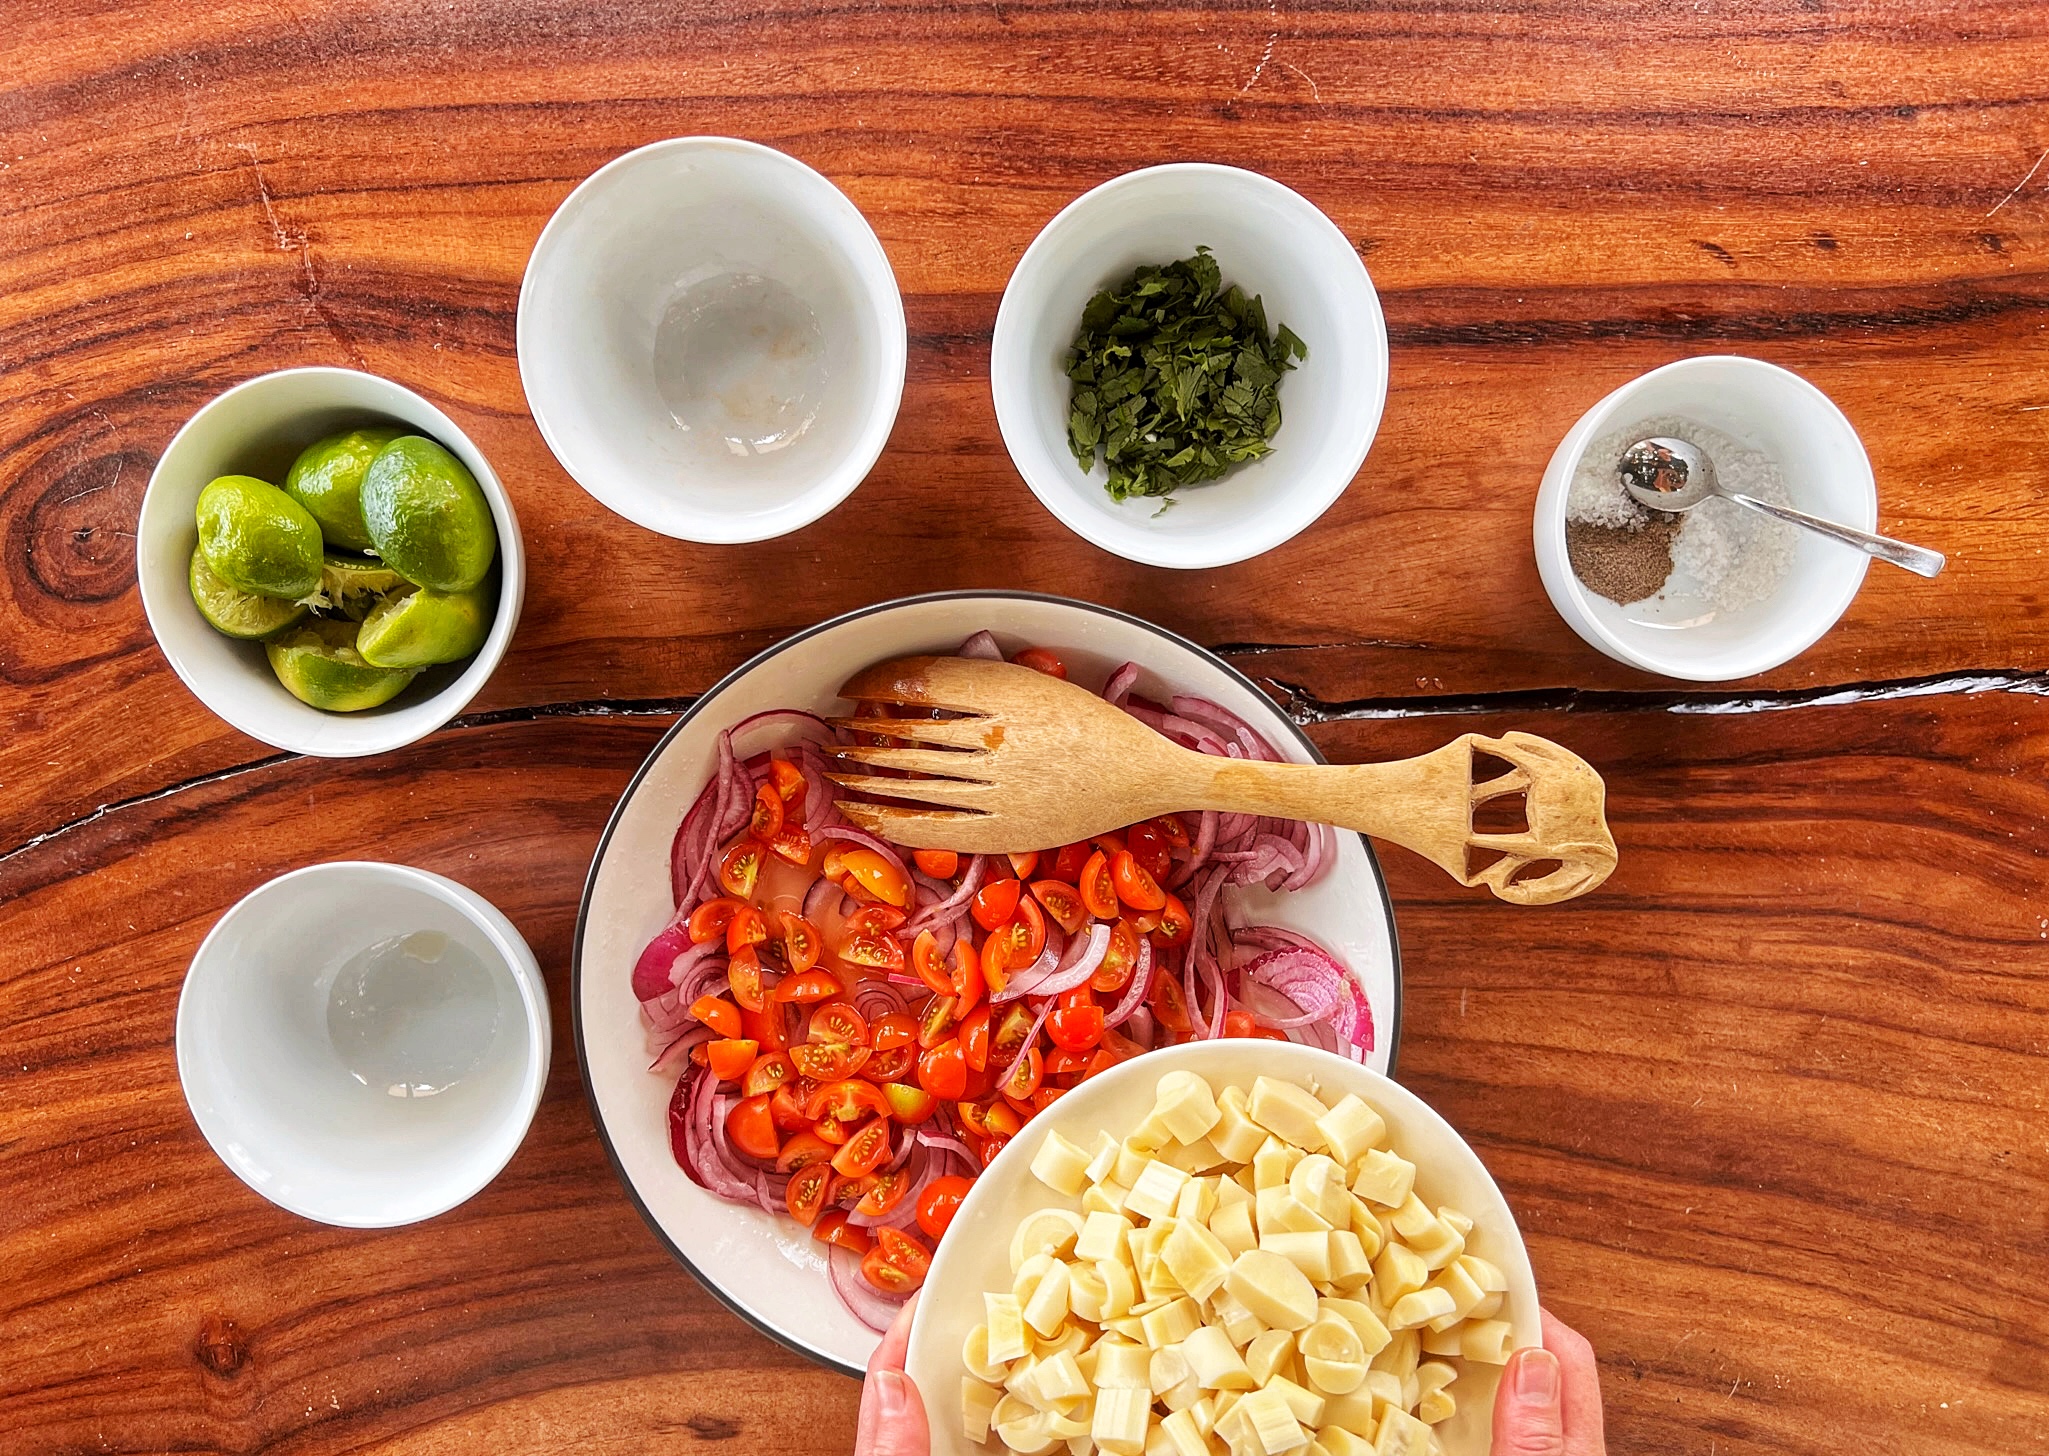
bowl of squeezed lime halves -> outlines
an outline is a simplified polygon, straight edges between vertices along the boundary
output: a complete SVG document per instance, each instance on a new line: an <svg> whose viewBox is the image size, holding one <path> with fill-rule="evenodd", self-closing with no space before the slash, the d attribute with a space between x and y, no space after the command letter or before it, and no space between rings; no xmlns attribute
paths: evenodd
<svg viewBox="0 0 2049 1456"><path fill-rule="evenodd" d="M424 737L454 717L476 696L502 659L518 623L525 583L524 545L511 503L484 454L441 409L405 386L360 371L312 366L262 375L229 389L202 407L168 444L152 476L137 523L137 569L145 610L164 656L194 694L228 724L276 748L315 756L350 757L388 751Z"/></svg>
<svg viewBox="0 0 2049 1456"><path fill-rule="evenodd" d="M1221 566L1272 550L1307 528L1335 503L1359 472L1380 422L1388 380L1388 337L1376 292L1355 247L1335 222L1299 193L1262 174L1226 166L1184 162L1127 173L1079 197L1052 219L1022 256L1003 295L991 346L991 389L1004 443L1021 475L1046 508L1079 536L1131 560L1179 569Z"/></svg>

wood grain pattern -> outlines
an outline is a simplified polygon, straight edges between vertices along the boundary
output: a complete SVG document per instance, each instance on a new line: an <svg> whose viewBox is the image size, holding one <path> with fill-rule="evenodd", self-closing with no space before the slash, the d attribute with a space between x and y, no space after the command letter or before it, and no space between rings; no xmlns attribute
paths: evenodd
<svg viewBox="0 0 2049 1456"><path fill-rule="evenodd" d="M0 36L0 1074L0 1452L518 1449L845 1451L855 1392L745 1330L659 1253L604 1166L565 1051L527 1147L486 1195L425 1227L371 1236L312 1228L258 1201L205 1152L178 1095L169 1042L179 974L206 926L244 891L339 848L448 871L505 906L542 955L565 1048L567 950L582 873L607 810L669 713L789 629L914 588L1029 587L1117 604L1224 650L1346 759L1418 753L1464 730L1547 732L1602 768L1624 857L1599 895L1552 912L1496 907L1391 854L1408 971L1404 1074L1476 1138L1529 1227L1547 1297L1600 1345L1617 1452L2000 1454L2043 1449L2049 1353L2043 882L2049 302L2049 10L2011 0L1746 0L1154 6L683 0L227 0L203 6L40 0ZM1361 478L1314 530L1257 561L1192 577L1126 564L1069 535L1036 506L1004 456L985 385L989 332L1007 273L1040 225L1077 192L1131 167L1194 156L1255 166L1306 192L1355 240L1383 294L1394 354L1387 416ZM835 179L872 220L897 269L912 333L904 406L888 450L851 503L790 539L738 550L663 541L606 514L560 472L523 409L512 320L521 267L545 217L581 176L631 145L696 131L776 143ZM498 466L535 548L535 577L514 651L462 725L366 765L288 760L223 727L182 689L152 644L134 584L132 527L154 459L199 402L248 375L297 363L355 363L442 403ZM1674 356L1750 352L1806 373L1860 426L1881 482L1881 526L1950 553L1937 584L1876 571L1843 624L1799 662L1731 691L1678 690L1598 657L1549 612L1529 556L1528 498L1559 435L1607 389Z"/></svg>

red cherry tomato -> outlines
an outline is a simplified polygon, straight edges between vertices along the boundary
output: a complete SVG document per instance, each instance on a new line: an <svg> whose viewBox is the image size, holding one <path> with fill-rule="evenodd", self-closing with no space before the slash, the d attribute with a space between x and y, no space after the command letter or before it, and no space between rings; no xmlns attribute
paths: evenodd
<svg viewBox="0 0 2049 1456"><path fill-rule="evenodd" d="M1105 1027L1105 1014L1100 1006L1090 1005L1085 1007L1059 1008L1050 1014L1046 1024L1048 1035L1057 1046L1073 1052L1084 1052L1099 1044Z"/></svg>
<svg viewBox="0 0 2049 1456"><path fill-rule="evenodd" d="M936 1241L943 1237L971 1184L970 1180L956 1175L945 1175L931 1181L920 1196L915 1218L921 1231Z"/></svg>
<svg viewBox="0 0 2049 1456"><path fill-rule="evenodd" d="M772 783L764 782L757 789L748 831L757 839L765 843L773 840L784 828L785 814L785 801Z"/></svg>
<svg viewBox="0 0 2049 1456"><path fill-rule="evenodd" d="M723 938L734 915L746 905L744 901L728 896L722 896L705 902L692 911L687 923L688 934L693 944L703 944Z"/></svg>
<svg viewBox="0 0 2049 1456"><path fill-rule="evenodd" d="M1164 907L1165 895L1152 874L1147 871L1130 851L1126 850L1111 861L1111 874L1117 898L1139 911L1155 911Z"/></svg>
<svg viewBox="0 0 2049 1456"><path fill-rule="evenodd" d="M1054 854L1050 869L1050 878L1072 884L1076 884L1093 850L1092 846L1085 841L1066 845Z"/></svg>
<svg viewBox="0 0 2049 1456"><path fill-rule="evenodd" d="M1168 892L1165 898L1165 905L1159 913L1159 925L1151 932L1155 947L1164 948L1185 944L1191 937L1192 924L1187 907L1178 896Z"/></svg>
<svg viewBox="0 0 2049 1456"><path fill-rule="evenodd" d="M1090 914L1098 918L1111 919L1119 914L1118 896L1107 856L1099 850L1091 854L1080 874L1077 884L1078 892Z"/></svg>
<svg viewBox="0 0 2049 1456"><path fill-rule="evenodd" d="M1185 849L1190 847L1191 841L1190 834L1181 818L1173 814L1159 816L1151 822L1154 829L1171 849Z"/></svg>
<svg viewBox="0 0 2049 1456"><path fill-rule="evenodd" d="M875 932L892 932L902 927L908 918L905 911L888 905L867 905L847 917L843 925L843 933L856 934Z"/></svg>
<svg viewBox="0 0 2049 1456"><path fill-rule="evenodd" d="M800 915L784 912L778 918L784 957L791 971L797 973L807 972L817 965L822 951L822 945L818 931L809 921Z"/></svg>
<svg viewBox="0 0 2049 1456"><path fill-rule="evenodd" d="M1166 875L1171 863L1170 851L1155 825L1149 822L1135 825L1126 831L1127 850L1142 869L1157 880Z"/></svg>
<svg viewBox="0 0 2049 1456"><path fill-rule="evenodd" d="M971 1070L979 1072L987 1069L992 1008L985 1005L977 1008L961 1020L959 1033L966 1063Z"/></svg>
<svg viewBox="0 0 2049 1456"><path fill-rule="evenodd" d="M1018 905L1022 883L1013 877L989 881L975 895L971 908L971 913L976 923L986 931L994 931L1011 919Z"/></svg>
<svg viewBox="0 0 2049 1456"><path fill-rule="evenodd" d="M878 1291L891 1296L907 1295L921 1286L930 1268L930 1255L916 1239L893 1228L884 1227L876 1230L876 1244L863 1258L861 1268L862 1277Z"/></svg>
<svg viewBox="0 0 2049 1456"><path fill-rule="evenodd" d="M817 1087L805 1104L805 1114L814 1123L830 1120L839 1123L849 1123L868 1117L886 1115L889 1109L887 1102L878 1088L868 1082L843 1079L822 1084Z"/></svg>
<svg viewBox="0 0 2049 1456"><path fill-rule="evenodd" d="M837 1082L853 1077L870 1056L868 1049L839 1044L803 1043L790 1048L789 1055L795 1070L803 1077L820 1082Z"/></svg>
<svg viewBox="0 0 2049 1456"><path fill-rule="evenodd" d="M918 850L913 852L913 860L919 870L930 877L943 880L952 879L959 871L959 857L956 852L948 850Z"/></svg>
<svg viewBox="0 0 2049 1456"><path fill-rule="evenodd" d="M848 963L890 972L900 972L905 969L906 959L902 944L892 933L876 930L866 930L843 935L838 948L839 957Z"/></svg>
<svg viewBox="0 0 2049 1456"><path fill-rule="evenodd" d="M772 759L769 764L769 782L775 789L788 809L802 804L807 788L807 782L802 772L795 764L779 759Z"/></svg>
<svg viewBox="0 0 2049 1456"><path fill-rule="evenodd" d="M934 1095L920 1087L893 1081L882 1084L882 1091L891 1108L891 1115L897 1122L908 1125L919 1124L929 1120L937 1109L938 1102ZM910 1056L909 1049L900 1049L907 1062Z"/></svg>
<svg viewBox="0 0 2049 1456"><path fill-rule="evenodd" d="M999 1089L1004 1096L1022 1101L1027 1099L1038 1090L1043 1080L1043 1055L1036 1046L1031 1046L1015 1065Z"/></svg>
<svg viewBox="0 0 2049 1456"><path fill-rule="evenodd" d="M761 1012L768 1004L768 986L764 983L762 969L751 949L732 955L728 965L728 984L734 1000L743 1011Z"/></svg>
<svg viewBox="0 0 2049 1456"><path fill-rule="evenodd" d="M917 1021L907 1013L893 1012L877 1018L871 1026L870 1044L878 1053L913 1045L916 1041Z"/></svg>
<svg viewBox="0 0 2049 1456"><path fill-rule="evenodd" d="M743 1035L739 1009L725 999L706 994L693 1002L689 1009L689 1014L712 1029L717 1036L731 1038Z"/></svg>
<svg viewBox="0 0 2049 1456"><path fill-rule="evenodd" d="M964 938L955 942L954 962L950 987L955 1004L954 1009L956 1016L964 1013L981 1001L986 989L986 979L981 962Z"/></svg>
<svg viewBox="0 0 2049 1456"><path fill-rule="evenodd" d="M738 1038L720 1038L707 1043L707 1066L720 1081L739 1082L752 1066L757 1056L758 1046L755 1041Z"/></svg>
<svg viewBox="0 0 2049 1456"><path fill-rule="evenodd" d="M835 1151L834 1146L808 1130L798 1132L786 1142L776 1161L777 1172L792 1173L819 1163L829 1163Z"/></svg>
<svg viewBox="0 0 2049 1456"><path fill-rule="evenodd" d="M934 997L926 1006L921 1018L916 1042L920 1048L928 1050L953 1035L956 1022L955 1005L952 997Z"/></svg>
<svg viewBox="0 0 2049 1456"><path fill-rule="evenodd" d="M726 944L729 955L737 955L767 941L770 935L767 919L760 910L750 905L739 907L728 923L726 931Z"/></svg>
<svg viewBox="0 0 2049 1456"><path fill-rule="evenodd" d="M749 1096L775 1092L795 1078L794 1068L787 1055L779 1051L771 1051L760 1054L749 1069L743 1083L743 1094Z"/></svg>
<svg viewBox="0 0 2049 1456"><path fill-rule="evenodd" d="M1020 651L1011 660L1016 664L1058 679L1067 680L1068 670L1062 659L1052 651L1039 647L1030 647Z"/></svg>
<svg viewBox="0 0 2049 1456"><path fill-rule="evenodd" d="M1093 990L1107 994L1119 992L1128 984L1135 969L1138 950L1138 936L1128 920L1120 919L1111 928L1110 941L1102 961L1089 981Z"/></svg>
<svg viewBox="0 0 2049 1456"><path fill-rule="evenodd" d="M919 932L914 941L911 954L911 967L922 983L939 996L952 995L952 984L945 960L938 948L936 935L930 929Z"/></svg>
<svg viewBox="0 0 2049 1456"><path fill-rule="evenodd" d="M1178 979L1174 975L1163 974L1154 978L1150 999L1155 1018L1159 1025L1172 1032L1188 1032L1192 1024L1188 1007Z"/></svg>
<svg viewBox="0 0 2049 1456"><path fill-rule="evenodd" d="M764 998L763 1008L757 1011L742 1006L741 1015L744 1036L756 1040L765 1051L779 1052L786 1050L790 1040L788 1022L783 1007L765 999L765 994L757 990L757 995Z"/></svg>
<svg viewBox="0 0 2049 1456"><path fill-rule="evenodd" d="M839 1043L856 1046L871 1045L871 1033L867 1022L853 1006L843 1001L829 1001L813 1007L806 1033L806 1040L813 1043Z"/></svg>
<svg viewBox="0 0 2049 1456"><path fill-rule="evenodd" d="M802 1090L808 1084L793 1080L775 1089L771 1097L771 1115L776 1127L784 1132L804 1132L822 1142L815 1133L810 1132L813 1120L804 1113L804 1100L808 1094Z"/></svg>
<svg viewBox="0 0 2049 1456"><path fill-rule="evenodd" d="M892 1150L890 1142L890 1118L883 1116L862 1125L835 1154L832 1160L834 1170L848 1177L859 1177L873 1171L890 1156Z"/></svg>
<svg viewBox="0 0 2049 1456"><path fill-rule="evenodd" d="M872 1052L860 1072L861 1077L878 1084L898 1083L911 1074L918 1053L915 1046L900 1046L887 1051Z"/></svg>
<svg viewBox="0 0 2049 1456"><path fill-rule="evenodd" d="M949 1038L923 1053L919 1060L917 1073L919 1085L934 1097L943 1100L957 1100L965 1092L967 1070L959 1038Z"/></svg>
<svg viewBox="0 0 2049 1456"><path fill-rule="evenodd" d="M907 1170L900 1169L874 1175L874 1180L854 1206L855 1213L874 1218L886 1217L902 1204L913 1186Z"/></svg>
<svg viewBox="0 0 2049 1456"><path fill-rule="evenodd" d="M823 1210L834 1172L828 1162L818 1162L806 1166L792 1176L786 1189L786 1204L791 1215L802 1225L810 1227Z"/></svg>
<svg viewBox="0 0 2049 1456"><path fill-rule="evenodd" d="M742 1098L728 1113L725 1126L729 1140L742 1151L755 1158L772 1162L780 1153L780 1144L771 1113L769 1096Z"/></svg>
<svg viewBox="0 0 2049 1456"><path fill-rule="evenodd" d="M771 849L777 856L790 863L801 866L808 864L813 852L813 845L809 835L802 829L789 824L769 842Z"/></svg>
<svg viewBox="0 0 2049 1456"><path fill-rule="evenodd" d="M809 970L785 979L777 985L772 994L775 1001L785 1003L809 1003L829 1000L842 995L843 987L837 979L823 971Z"/></svg>
<svg viewBox="0 0 2049 1456"><path fill-rule="evenodd" d="M1035 871L1040 859L1039 851L1030 851L1021 854L1013 853L1005 855L1018 881L1027 881Z"/></svg>
<svg viewBox="0 0 2049 1456"><path fill-rule="evenodd" d="M866 848L855 848L841 852L839 862L842 872L877 900L898 908L907 907L910 902L911 885L906 875L877 852Z"/></svg>
<svg viewBox="0 0 2049 1456"><path fill-rule="evenodd" d="M722 856L718 872L719 883L731 895L743 901L751 897L762 865L763 845L758 841L744 835L729 847Z"/></svg>
<svg viewBox="0 0 2049 1456"><path fill-rule="evenodd" d="M873 1245L873 1240L866 1230L849 1224L847 1212L839 1207L824 1210L812 1228L812 1236L819 1241L844 1247L856 1253L865 1255Z"/></svg>
<svg viewBox="0 0 2049 1456"><path fill-rule="evenodd" d="M1078 890L1072 885L1060 880L1042 879L1031 882L1030 888L1033 896L1049 916L1070 936L1080 932L1090 917L1087 907L1083 904Z"/></svg>

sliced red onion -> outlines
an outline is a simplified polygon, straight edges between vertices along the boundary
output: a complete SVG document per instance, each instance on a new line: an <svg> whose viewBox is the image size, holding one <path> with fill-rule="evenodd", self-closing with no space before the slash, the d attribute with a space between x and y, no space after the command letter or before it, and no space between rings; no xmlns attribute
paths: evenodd
<svg viewBox="0 0 2049 1456"><path fill-rule="evenodd" d="M918 1143L937 1152L952 1154L970 1164L974 1165L974 1156L965 1143L955 1137L928 1129L921 1129L916 1135Z"/></svg>
<svg viewBox="0 0 2049 1456"><path fill-rule="evenodd" d="M750 715L727 730L727 736L735 740L741 735L754 729L774 725L794 728L801 732L813 732L823 739L831 736L830 725L819 715L801 709L770 709Z"/></svg>
<svg viewBox="0 0 2049 1456"><path fill-rule="evenodd" d="M714 777L699 794L679 825L671 849L672 896L679 913L694 907L702 891L701 883L714 841L718 780Z"/></svg>
<svg viewBox="0 0 2049 1456"><path fill-rule="evenodd" d="M905 932L910 933L942 923L949 923L966 913L986 874L987 856L971 855L959 883L948 899L919 911L904 927Z"/></svg>
<svg viewBox="0 0 2049 1456"><path fill-rule="evenodd" d="M802 916L816 926L821 925L828 908L833 905L835 896L845 900L845 893L839 885L821 876L808 890L802 905Z"/></svg>
<svg viewBox="0 0 2049 1456"><path fill-rule="evenodd" d="M1004 661L1002 650L993 635L986 629L973 634L961 643L955 654L959 657L998 661Z"/></svg>
<svg viewBox="0 0 2049 1456"><path fill-rule="evenodd" d="M848 1309L861 1323L878 1332L886 1332L900 1311L903 1301L890 1299L873 1289L859 1271L862 1256L840 1245L828 1245L828 1271L834 1291Z"/></svg>
<svg viewBox="0 0 2049 1456"><path fill-rule="evenodd" d="M1247 757L1267 761L1279 761L1280 756L1268 740L1244 719L1209 700L1194 696L1176 695L1169 701L1173 714L1194 721L1223 737L1236 739L1243 747Z"/></svg>
<svg viewBox="0 0 2049 1456"><path fill-rule="evenodd" d="M839 789L827 778L824 758L809 743L800 741L796 746L796 763L806 782L803 826L807 833L814 834L832 820Z"/></svg>
<svg viewBox="0 0 2049 1456"><path fill-rule="evenodd" d="M711 1028L699 1024L682 1031L658 1050L648 1069L650 1073L663 1074L680 1069L686 1062L691 1051L711 1038Z"/></svg>
<svg viewBox="0 0 2049 1456"><path fill-rule="evenodd" d="M1154 1018L1148 1006L1141 1004L1131 1015L1124 1028L1126 1034L1133 1040L1150 1049L1152 1045L1156 1028Z"/></svg>
<svg viewBox="0 0 2049 1456"><path fill-rule="evenodd" d="M1106 1026L1113 1028L1123 1025L1145 1002L1150 993L1157 964L1149 938L1141 938L1137 957L1132 976L1121 999L1105 1018Z"/></svg>
<svg viewBox="0 0 2049 1456"><path fill-rule="evenodd" d="M675 960L692 947L686 921L678 920L668 925L649 942L636 961L632 975L632 986L637 999L645 1003L673 989L672 967Z"/></svg>
<svg viewBox="0 0 2049 1456"><path fill-rule="evenodd" d="M992 1004L999 1004L1022 995L1056 996L1079 987L1092 976L1105 957L1111 936L1111 926L1097 921L1085 937L1077 935L1069 941L1063 954L1048 967L1047 961L1055 952L1050 930L1047 950L1034 966L1013 979L1003 992L990 998Z"/></svg>
<svg viewBox="0 0 2049 1456"><path fill-rule="evenodd" d="M907 1012L909 1004L907 997L886 981L871 978L858 981L853 998L854 1007L864 1020L871 1023L881 1015Z"/></svg>
<svg viewBox="0 0 2049 1456"><path fill-rule="evenodd" d="M1016 1068L1027 1059L1028 1055L1056 1002L1048 998L1040 1007L1027 1034L1012 1060L995 1080L994 1085L999 1089L1008 1084Z"/></svg>
<svg viewBox="0 0 2049 1456"><path fill-rule="evenodd" d="M1104 700L1121 708L1140 674L1140 669L1135 662L1126 662L1115 670L1107 682L1102 693Z"/></svg>
<svg viewBox="0 0 2049 1456"><path fill-rule="evenodd" d="M1239 971L1242 982L1270 987L1299 1008L1299 1015L1272 1019L1269 1023L1280 1030L1335 1018L1347 1006L1347 987L1352 979L1348 971L1326 952L1292 946L1262 953Z"/></svg>

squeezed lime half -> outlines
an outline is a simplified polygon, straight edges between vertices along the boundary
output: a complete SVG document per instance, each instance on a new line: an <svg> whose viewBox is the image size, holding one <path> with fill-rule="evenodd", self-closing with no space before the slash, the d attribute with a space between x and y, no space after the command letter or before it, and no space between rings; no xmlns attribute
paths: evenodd
<svg viewBox="0 0 2049 1456"><path fill-rule="evenodd" d="M251 476L229 475L216 478L201 491L196 510L200 546L212 571L231 586L248 593L294 601L309 595L319 586L322 552L321 528L303 506L277 487Z"/></svg>
<svg viewBox="0 0 2049 1456"><path fill-rule="evenodd" d="M395 439L376 455L365 474L361 494L362 508L373 548L381 559L413 583L444 592L466 592L480 585L494 558L498 542L489 504L474 477L452 453L430 438L414 435Z"/></svg>
<svg viewBox="0 0 2049 1456"><path fill-rule="evenodd" d="M292 625L307 615L308 607L302 603L244 592L223 580L209 567L203 549L194 547L187 580L196 606L208 624L229 637L245 640L262 640Z"/></svg>
<svg viewBox="0 0 2049 1456"><path fill-rule="evenodd" d="M370 550L372 542L364 520L360 496L362 482L372 460L386 446L406 432L401 428L382 426L347 430L324 438L305 448L293 463L282 488L315 518L327 543L356 551Z"/></svg>
<svg viewBox="0 0 2049 1456"><path fill-rule="evenodd" d="M421 588L385 598L366 616L356 644L364 660L378 666L416 668L457 661L472 655L483 645L489 629L492 603L482 588L456 594Z"/></svg>
<svg viewBox="0 0 2049 1456"><path fill-rule="evenodd" d="M364 661L356 647L358 624L344 620L315 618L266 642L266 654L280 682L299 699L318 709L342 712L359 711L381 705L400 693L416 675L416 668L380 668Z"/></svg>

